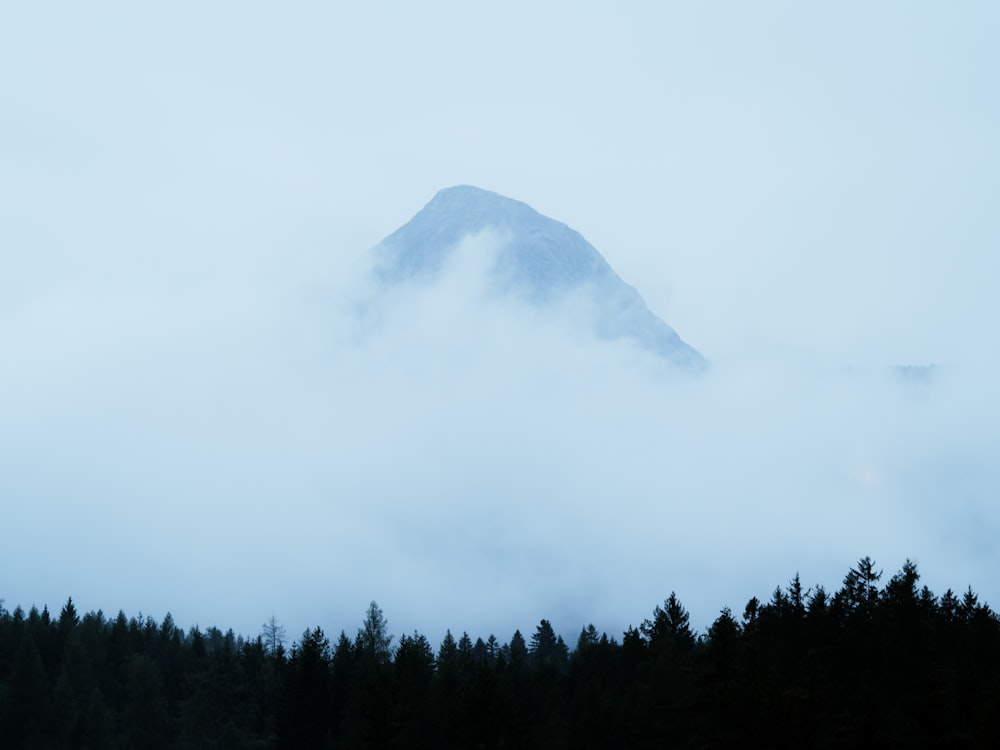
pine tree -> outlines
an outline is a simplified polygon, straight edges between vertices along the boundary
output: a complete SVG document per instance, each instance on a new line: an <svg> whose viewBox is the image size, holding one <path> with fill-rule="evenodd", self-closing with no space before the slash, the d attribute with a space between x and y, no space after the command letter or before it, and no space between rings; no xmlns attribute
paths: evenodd
<svg viewBox="0 0 1000 750"><path fill-rule="evenodd" d="M426 637L415 632L412 636L404 635L400 637L393 664L398 692L393 711L393 722L396 736L406 739L406 747L423 748L433 746L434 692L435 660L432 648Z"/></svg>
<svg viewBox="0 0 1000 750"><path fill-rule="evenodd" d="M525 641L519 630L515 630L508 647L509 655L509 661L511 666L519 666L525 664L528 659L528 653Z"/></svg>
<svg viewBox="0 0 1000 750"><path fill-rule="evenodd" d="M358 632L356 640L356 647L360 655L371 659L378 664L388 664L391 659L391 644L393 637L388 632L388 623L376 602L372 601L368 608L362 628Z"/></svg>
<svg viewBox="0 0 1000 750"><path fill-rule="evenodd" d="M860 614L864 619L869 620L873 617L874 611L879 599L879 592L876 585L883 575L881 570L875 571L874 563L868 555L860 560L856 568L851 568L844 580L843 587L837 596L849 613Z"/></svg>
<svg viewBox="0 0 1000 750"><path fill-rule="evenodd" d="M71 597L69 597L60 614L59 621L59 630L64 635L76 627L81 622Z"/></svg>
<svg viewBox="0 0 1000 750"><path fill-rule="evenodd" d="M284 626L280 625L273 614L269 620L262 625L261 634L266 651L268 655L275 658L279 658L283 657L286 640L286 631Z"/></svg>
<svg viewBox="0 0 1000 750"><path fill-rule="evenodd" d="M671 592L670 596L665 601L663 607L657 606L654 610L652 619L646 619L639 628L648 641L651 648L658 651L666 651L674 653L682 653L691 650L695 644L695 636L689 625L689 614L681 604L675 593Z"/></svg>
<svg viewBox="0 0 1000 750"><path fill-rule="evenodd" d="M293 646L288 666L277 726L278 732L278 748L316 748L321 746L330 733L331 718L328 711L331 654L329 641L319 626L313 629L304 631L301 642Z"/></svg>

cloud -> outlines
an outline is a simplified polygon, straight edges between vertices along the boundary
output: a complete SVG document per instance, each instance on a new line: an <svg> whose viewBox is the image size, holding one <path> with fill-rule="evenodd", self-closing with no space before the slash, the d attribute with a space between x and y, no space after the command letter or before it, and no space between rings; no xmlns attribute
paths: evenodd
<svg viewBox="0 0 1000 750"><path fill-rule="evenodd" d="M703 627L724 604L739 610L752 594L761 597L799 571L805 583L836 587L849 566L868 553L891 573L909 556L921 564L933 588L971 584L994 603L996 495L1000 477L990 454L997 416L983 372L943 370L931 383L904 383L889 372L815 371L791 358L747 357L695 377L679 374L628 343L595 340L579 322L587 300L570 298L548 312L494 292L485 274L501 238L488 233L465 239L440 278L380 289L366 265L310 255L293 262L294 248L251 254L260 261L232 274L222 265L198 276L175 273L112 289L97 276L54 286L0 319L0 345L10 366L0 375L0 493L6 500L7 555L19 568L0 581L6 602L58 604L71 594L84 607L173 614L183 625L218 623L252 635L272 611L296 633L309 626L353 630L373 597L384 608L394 632L418 630L438 639L446 629L506 638L546 617L569 636L590 620L613 634L640 621L673 589Z"/></svg>

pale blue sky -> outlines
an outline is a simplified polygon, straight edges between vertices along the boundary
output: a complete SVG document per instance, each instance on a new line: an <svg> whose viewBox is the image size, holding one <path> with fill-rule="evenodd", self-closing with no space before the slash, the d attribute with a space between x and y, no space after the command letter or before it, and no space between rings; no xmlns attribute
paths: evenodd
<svg viewBox="0 0 1000 750"><path fill-rule="evenodd" d="M523 200L579 229L649 298L652 305L717 360L739 352L747 336L837 362L969 361L982 319L999 317L989 282L996 274L999 103L994 94L998 13L994 3L616 3L373 3L348 9L337 3L180 3L153 10L130 3L8 3L3 10L2 241L36 284L105 262L161 265L161 251L188 256L222 245L269 251L294 236L333 252L362 251L392 230L444 186L470 182ZM5 297L25 287L7 274Z"/></svg>
<svg viewBox="0 0 1000 750"><path fill-rule="evenodd" d="M353 3L306 2L4 3L0 13L0 406L9 414L0 436L18 470L0 483L4 503L42 507L4 524L23 556L38 518L61 514L65 495L128 497L153 504L193 488L163 468L170 459L214 488L193 504L208 515L203 540L208 545L242 492L297 476L281 507L296 514L337 482L315 470L325 454L302 456L302 442L274 439L275 429L322 431L294 396L325 335L318 315L343 285L344 269L447 185L470 183L520 199L580 231L682 336L717 364L755 367L759 357L809 371L937 362L969 375L979 400L996 401L984 373L997 363L1000 97L996 96L1000 11L995 3L492 2ZM933 456L952 451L978 497L996 496L995 474L981 467L997 446L996 433L965 403L933 412L969 444L934 444L931 418L903 431ZM52 542L83 534L108 555L126 548L141 556L142 511L123 511L109 499L103 522L71 508ZM28 582L4 568L0 596L27 604L79 594L56 555L48 575ZM81 606L159 606L185 587L144 599L128 586L90 584ZM277 606L253 602L207 615L250 630ZM258 430L245 407L258 398L269 437L243 444L222 426L236 414L241 436ZM278 464L272 478L233 479L248 457ZM211 597L202 591L177 618L185 625ZM888 451L903 462L905 440L887 427ZM128 470L118 473L108 451L134 452ZM158 426L144 449L131 438L145 423ZM772 564L785 576L799 564L791 553ZM92 463L73 455L72 444L104 457ZM357 594L359 619L374 592ZM235 393L226 385L239 372L247 378ZM244 554L233 553L231 575L238 575ZM215 447L190 448L216 434ZM847 557L877 552L853 547Z"/></svg>

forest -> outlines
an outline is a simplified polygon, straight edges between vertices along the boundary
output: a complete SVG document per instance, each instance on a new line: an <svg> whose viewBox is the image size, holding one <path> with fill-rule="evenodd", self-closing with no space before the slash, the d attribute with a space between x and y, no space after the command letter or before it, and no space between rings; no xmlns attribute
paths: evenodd
<svg viewBox="0 0 1000 750"><path fill-rule="evenodd" d="M1000 708L1000 619L973 591L936 595L923 585L913 562L887 578L867 556L847 573L838 591L803 587L797 574L763 601L751 597L741 614L724 608L705 632L695 632L682 602L672 592L636 626L612 636L585 625L571 646L543 618L527 637L517 630L504 641L448 632L436 648L420 633L392 636L382 610L373 601L353 637L343 630L332 638L317 625L292 642L274 616L251 638L214 628L181 630L169 614L159 624L152 617L79 613L70 598L59 611L0 607L0 746L7 748L709 748L748 742L765 747L993 747Z"/></svg>

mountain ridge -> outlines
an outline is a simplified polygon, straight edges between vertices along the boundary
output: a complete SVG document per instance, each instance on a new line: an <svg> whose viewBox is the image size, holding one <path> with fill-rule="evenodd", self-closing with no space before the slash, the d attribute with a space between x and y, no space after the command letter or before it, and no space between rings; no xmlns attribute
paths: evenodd
<svg viewBox="0 0 1000 750"><path fill-rule="evenodd" d="M602 256L580 233L563 223L543 215L527 204L468 184L441 189L419 212L375 247L379 280L391 284L414 278L431 278L440 273L449 255L464 238L491 229L503 238L491 274L504 288L534 304L544 306L570 290L589 290L595 309L594 333L603 340L628 339L682 367L701 369L708 363L668 325L650 311L636 289L623 281Z"/></svg>

